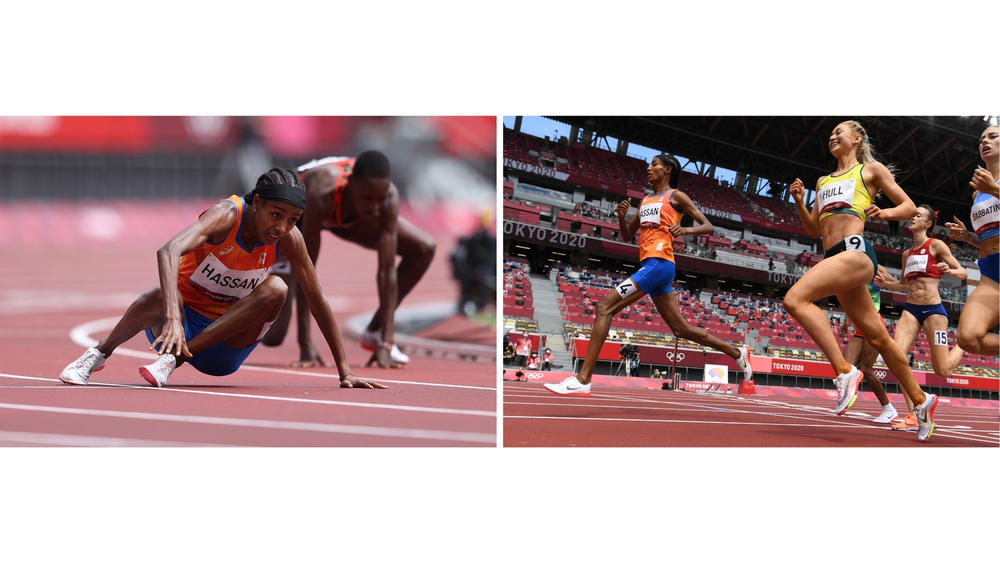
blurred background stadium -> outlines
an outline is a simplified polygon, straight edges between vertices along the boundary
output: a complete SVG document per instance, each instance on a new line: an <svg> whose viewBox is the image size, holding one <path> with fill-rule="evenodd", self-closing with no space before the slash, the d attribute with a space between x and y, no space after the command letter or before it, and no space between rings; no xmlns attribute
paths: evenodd
<svg viewBox="0 0 1000 562"><path fill-rule="evenodd" d="M770 372L754 373L758 385L834 389L823 354L804 330L780 305L784 293L823 253L816 240L807 237L789 197L787 186L798 176L807 186L807 203L813 203L815 180L836 167L827 147L828 134L839 121L855 118L865 126L883 162L895 164L897 181L916 204L928 203L940 211L940 224L956 216L968 225L972 191L967 183L979 161L979 135L997 117L581 117L508 117L503 118L503 340L531 339L533 349L552 347L556 370L574 371L585 352L595 307L612 287L637 269L637 246L619 241L614 207L628 196L636 204L647 194L646 169L651 156L663 152L676 156L684 168L679 184L716 227L713 235L675 240L678 271L675 287L686 320L726 340L751 345L754 354L769 357ZM706 364L725 363L720 354L687 341L676 341L647 297L616 316L595 373L621 374L620 347L627 342L639 347L638 377L648 377L675 369L681 380L702 380ZM923 386L944 396L997 400L998 358L968 354L948 379L933 375L926 337L921 333L910 358ZM949 314L949 346L955 345L955 330L964 299L980 279L974 247L959 245L951 249L970 275L965 283L946 276L941 279L941 295ZM880 263L899 278L902 251L911 245L911 235L902 222L867 224ZM891 332L905 301L905 295L882 290L882 314ZM819 303L827 312L832 330L839 334L845 318L834 298ZM891 393L900 390L880 359L875 368ZM932 235L946 240L946 229L939 224Z"/></svg>
<svg viewBox="0 0 1000 562"><path fill-rule="evenodd" d="M212 203L231 194L249 192L259 175L274 165L292 169L312 159L338 155L353 156L366 149L379 149L389 156L402 199L401 214L437 240L436 256L426 283L447 284L454 295L451 311L464 310L495 332L495 310L486 306L462 306L460 295L495 290L495 255L468 257L489 260L490 267L473 279L461 278L466 269L453 270L451 254L469 255L470 237L496 232L496 116L481 117L179 116L0 116L0 251L16 260L45 260L45 248L78 247L82 253L89 246L149 249L150 274L156 275L153 252ZM24 298L12 282L0 285L0 302L11 304ZM100 268L86 271L66 271L70 275L95 276ZM374 281L375 253L370 262L371 274ZM412 302L420 301L419 286ZM324 263L317 267L322 279Z"/></svg>

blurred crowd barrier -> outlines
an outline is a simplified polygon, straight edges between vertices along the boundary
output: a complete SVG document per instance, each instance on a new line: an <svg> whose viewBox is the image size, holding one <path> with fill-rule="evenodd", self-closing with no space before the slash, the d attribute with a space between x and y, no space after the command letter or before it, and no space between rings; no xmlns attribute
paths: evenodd
<svg viewBox="0 0 1000 562"><path fill-rule="evenodd" d="M389 157L402 200L401 213L427 232L458 238L480 229L483 215L496 217L496 120L495 116L399 117L264 116L260 117L174 116L49 116L45 117L0 117L0 244L46 245L84 240L129 243L167 240L215 200L251 190L258 176L274 165L292 169L310 160L330 156L354 156L367 149L381 150Z"/></svg>
<svg viewBox="0 0 1000 562"><path fill-rule="evenodd" d="M449 200L492 209L495 204L496 176L496 120L495 116L399 117L272 116L250 117L212 116L0 116L0 202L27 199L211 198L248 191L257 177L273 165L293 168L309 160L329 156L352 156L366 149L378 149L390 156L394 178L404 198L419 204Z"/></svg>

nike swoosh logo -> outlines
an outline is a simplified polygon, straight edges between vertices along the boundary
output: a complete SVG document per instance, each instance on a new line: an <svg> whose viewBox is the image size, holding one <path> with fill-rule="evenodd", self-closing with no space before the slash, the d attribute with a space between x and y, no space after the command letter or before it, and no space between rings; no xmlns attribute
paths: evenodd
<svg viewBox="0 0 1000 562"><path fill-rule="evenodd" d="M222 256L227 254L231 252L233 250L233 246L231 244L230 246L220 252L219 253L218 255Z"/></svg>

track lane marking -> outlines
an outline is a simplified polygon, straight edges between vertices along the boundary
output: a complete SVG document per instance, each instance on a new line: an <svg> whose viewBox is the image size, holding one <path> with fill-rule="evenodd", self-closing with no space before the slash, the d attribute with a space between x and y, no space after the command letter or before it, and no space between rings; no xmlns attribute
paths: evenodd
<svg viewBox="0 0 1000 562"><path fill-rule="evenodd" d="M0 403L0 409L53 413L71 415L83 415L142 420L216 425L251 428L303 431L340 434L465 442L487 444L495 444L495 434L421 429L416 429L289 421L168 414L160 414L144 412L106 410Z"/></svg>
<svg viewBox="0 0 1000 562"><path fill-rule="evenodd" d="M571 421L594 421L627 422L674 423L682 424L684 423L718 425L740 425L747 426L752 425L770 427L778 426L785 427L839 427L843 428L850 427L882 431L891 430L887 428L854 424L829 424L823 423L811 424L805 423L801 424L791 423L759 422L720 421L700 420L669 420L657 419L625 418L564 417L554 416L509 416L505 415L504 419L566 420ZM944 436L952 438L984 443L997 444L997 441L965 436L958 431L954 434L946 429L942 429ZM935 436L939 429L935 426ZM816 445L805 445L811 447Z"/></svg>
<svg viewBox="0 0 1000 562"><path fill-rule="evenodd" d="M85 387L133 388L148 391L163 391L196 394L227 397L250 398L265 400L353 407L382 409L428 413L496 417L496 412L485 410L472 410L396 405L373 403L282 397L254 394L234 393L167 387L158 388L146 385L131 385L94 382ZM62 382L56 379L0 373L0 377L57 382ZM52 388L61 388L61 386L55 386Z"/></svg>

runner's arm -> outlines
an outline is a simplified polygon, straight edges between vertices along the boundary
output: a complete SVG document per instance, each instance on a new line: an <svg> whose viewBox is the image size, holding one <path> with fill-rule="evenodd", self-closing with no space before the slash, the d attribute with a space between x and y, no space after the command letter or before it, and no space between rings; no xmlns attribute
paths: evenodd
<svg viewBox="0 0 1000 562"><path fill-rule="evenodd" d="M949 228L948 236L954 240L965 242L975 247L980 247L978 236L974 233L968 230L963 222L958 218L953 216L954 222L947 222L943 225Z"/></svg>
<svg viewBox="0 0 1000 562"><path fill-rule="evenodd" d="M321 290L317 275L307 251L303 237L297 228L293 228L282 240L293 272L308 304L311 314L316 320L328 344L339 374L342 387L386 388L376 383L365 381L353 376L344 351L338 326L328 302Z"/></svg>
<svg viewBox="0 0 1000 562"><path fill-rule="evenodd" d="M863 174L869 176L866 182L885 194L897 206L886 209L882 209L873 204L864 209L869 220L891 220L900 221L909 219L916 214L916 206L909 197L897 183L886 166L878 162L873 162L864 167Z"/></svg>
<svg viewBox="0 0 1000 562"><path fill-rule="evenodd" d="M814 202L811 212L806 206L804 202L804 197L805 191L803 182L797 177L789 187L789 191L792 196L801 221L807 233L810 237L815 238L820 235L820 231L818 221L818 202ZM817 181L816 189L820 188L819 187L821 179Z"/></svg>
<svg viewBox="0 0 1000 562"><path fill-rule="evenodd" d="M381 315L380 322L383 342L388 343L394 342L394 316L398 295L398 282L395 262L398 240L398 223L399 201L398 192L394 189L386 203L385 214L381 223L378 241L377 260L377 283Z"/></svg>
<svg viewBox="0 0 1000 562"><path fill-rule="evenodd" d="M157 260L161 289L164 323L161 333L150 345L151 350L161 343L159 353L183 354L188 357L192 356L187 347L183 324L182 307L183 303L178 287L178 276L180 259L185 254L193 250L210 239L217 239L225 236L235 223L236 217L233 204L221 200L206 211L193 223L182 230L157 251Z"/></svg>
<svg viewBox="0 0 1000 562"><path fill-rule="evenodd" d="M680 191L674 191L672 197L677 204L675 207L692 218L699 225L694 227L682 227L678 224L671 227L670 230L674 236L710 234L714 231L714 227L686 194Z"/></svg>
<svg viewBox="0 0 1000 562"><path fill-rule="evenodd" d="M982 167L978 167L975 171L969 183L970 187L982 193L995 197L1000 198L1000 184L997 183L997 178L994 178L988 170Z"/></svg>
<svg viewBox="0 0 1000 562"><path fill-rule="evenodd" d="M618 218L620 239L624 242L628 243L633 239L638 228L639 222L639 212L635 213L630 221L626 219L628 211L631 206L631 199L630 197L625 200L620 202L615 210Z"/></svg>
<svg viewBox="0 0 1000 562"><path fill-rule="evenodd" d="M885 268L879 265L877 269L877 273L873 280L875 285L890 290L905 293L907 292L907 282L909 281L904 278L898 279L894 278ZM905 264L907 255L904 251L903 262Z"/></svg>
<svg viewBox="0 0 1000 562"><path fill-rule="evenodd" d="M321 245L322 224L331 202L333 182L332 174L320 169L315 169L307 172L305 180L306 192L306 206L302 219L302 229L301 233L309 259L314 271ZM312 348L311 335L310 309L301 284L296 276L296 317L297 339L300 349L300 356L304 356Z"/></svg>
<svg viewBox="0 0 1000 562"><path fill-rule="evenodd" d="M942 274L946 274L961 280L966 280L968 275L966 270L957 260L953 255L947 245L942 241L938 240L934 240L931 245L931 252L940 262L934 265Z"/></svg>

